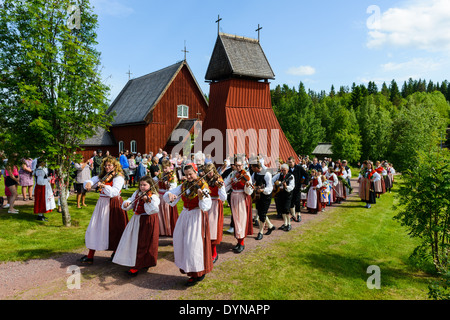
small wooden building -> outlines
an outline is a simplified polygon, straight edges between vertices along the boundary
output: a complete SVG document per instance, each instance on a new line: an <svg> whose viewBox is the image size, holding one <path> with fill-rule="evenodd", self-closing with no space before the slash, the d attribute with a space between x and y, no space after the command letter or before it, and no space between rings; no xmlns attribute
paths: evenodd
<svg viewBox="0 0 450 320"><path fill-rule="evenodd" d="M319 158L317 159L322 160L325 158L329 158L333 157L332 144L330 143L319 143L316 147L312 153L313 156Z"/></svg>
<svg viewBox="0 0 450 320"><path fill-rule="evenodd" d="M178 128L183 128L191 131L196 120L204 120L208 107L208 103L187 62L184 60L160 70L128 81L128 82L106 112L110 114L114 112L115 116L109 131L101 130L93 138L86 140L82 146L84 155L90 158L93 150L109 150L112 155L116 155L122 150L129 150L130 152L143 154L152 151L155 155L160 147L170 153L175 144L170 140L173 131Z"/></svg>
<svg viewBox="0 0 450 320"><path fill-rule="evenodd" d="M209 109L203 125L203 132L212 128L220 130L225 138L222 152L226 156L231 156L238 153L244 153L248 156L252 156L252 153L262 154L267 157L280 158L286 162L289 156L295 156L295 152L288 141L283 132L272 108L269 80L276 78L258 40L223 33L219 33L205 77L210 83L210 90ZM277 166L273 160L269 165L273 168ZM241 150L240 146L244 146L245 150Z"/></svg>

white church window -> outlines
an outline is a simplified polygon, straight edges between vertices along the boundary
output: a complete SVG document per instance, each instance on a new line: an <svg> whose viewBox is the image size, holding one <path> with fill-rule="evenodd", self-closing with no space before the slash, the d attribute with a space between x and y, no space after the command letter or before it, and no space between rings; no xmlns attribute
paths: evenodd
<svg viewBox="0 0 450 320"><path fill-rule="evenodd" d="M189 116L189 107L185 105L178 105L177 108L177 117L180 118L188 118Z"/></svg>

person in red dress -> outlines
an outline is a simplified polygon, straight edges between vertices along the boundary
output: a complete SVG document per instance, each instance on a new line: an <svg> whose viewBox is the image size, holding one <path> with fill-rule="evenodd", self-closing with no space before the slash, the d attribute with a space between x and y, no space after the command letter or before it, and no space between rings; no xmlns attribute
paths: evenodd
<svg viewBox="0 0 450 320"><path fill-rule="evenodd" d="M224 182L221 176L213 163L208 163L205 167L206 176L205 178L208 183L210 191L210 195L212 202L211 208L208 212L210 231L210 235L212 256L213 264L218 260L217 246L222 242L223 234L223 220L224 222L223 205L224 202L227 198L227 194L225 188Z"/></svg>
<svg viewBox="0 0 450 320"><path fill-rule="evenodd" d="M105 157L102 162L100 175L85 181L83 186L88 192L93 188L98 187L100 195L91 218L89 225L86 231L85 240L86 246L89 250L88 255L81 257L80 262L84 264L92 264L94 256L96 250L105 251L113 251L112 257L113 257L125 228L128 222L128 214L121 208L123 200L120 194L124 185L125 179L120 163L114 157Z"/></svg>
<svg viewBox="0 0 450 320"><path fill-rule="evenodd" d="M129 199L123 202L122 207L125 211L133 210L134 214L127 225L124 231L113 259L113 263L130 267L126 274L132 276L136 276L140 270L156 266L158 254L159 230L158 215L160 199L156 185L150 176L143 176L139 182L139 187Z"/></svg>

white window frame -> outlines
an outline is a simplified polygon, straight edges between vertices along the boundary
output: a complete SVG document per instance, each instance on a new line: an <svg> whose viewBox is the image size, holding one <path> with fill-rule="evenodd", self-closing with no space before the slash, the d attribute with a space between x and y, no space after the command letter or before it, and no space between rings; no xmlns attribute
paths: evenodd
<svg viewBox="0 0 450 320"><path fill-rule="evenodd" d="M119 149L119 153L124 150L124 142L123 141L119 141L118 145Z"/></svg>
<svg viewBox="0 0 450 320"><path fill-rule="evenodd" d="M189 106L185 105L178 105L177 108L177 117L180 118L186 119L189 118Z"/></svg>
<svg viewBox="0 0 450 320"><path fill-rule="evenodd" d="M137 151L137 142L134 140L133 139L130 143L130 152L132 153L136 153Z"/></svg>

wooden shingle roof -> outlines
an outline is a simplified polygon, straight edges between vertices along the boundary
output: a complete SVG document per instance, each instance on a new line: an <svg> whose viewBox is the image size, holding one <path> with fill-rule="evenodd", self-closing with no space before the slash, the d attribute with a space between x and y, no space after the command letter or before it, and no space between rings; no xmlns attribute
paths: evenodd
<svg viewBox="0 0 450 320"><path fill-rule="evenodd" d="M96 133L93 137L87 139L81 144L83 147L92 146L112 146L116 145L116 142L111 132L110 132L103 128L97 128Z"/></svg>
<svg viewBox="0 0 450 320"><path fill-rule="evenodd" d="M312 153L314 155L332 155L333 153L332 148L332 144L330 143L319 143L316 147Z"/></svg>
<svg viewBox="0 0 450 320"><path fill-rule="evenodd" d="M249 78L259 80L274 79L275 76L258 40L223 33L219 33L206 74L205 79L211 81L220 80L235 77Z"/></svg>
<svg viewBox="0 0 450 320"><path fill-rule="evenodd" d="M184 60L162 69L146 75L133 79L129 80L125 86L109 108L107 113L115 112L115 116L112 125L117 126L147 122L147 115L153 110L184 65L196 80L186 61ZM197 86L201 93L201 89L197 82Z"/></svg>

